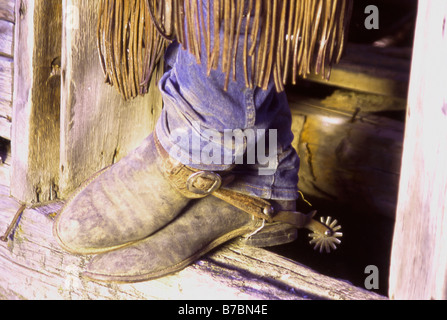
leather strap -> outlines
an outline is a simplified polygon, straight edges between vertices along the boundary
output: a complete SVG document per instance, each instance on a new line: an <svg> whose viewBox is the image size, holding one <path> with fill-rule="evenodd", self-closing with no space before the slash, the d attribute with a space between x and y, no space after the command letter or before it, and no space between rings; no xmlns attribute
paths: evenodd
<svg viewBox="0 0 447 320"><path fill-rule="evenodd" d="M192 199L198 199L211 195L216 197L255 217L266 221L270 223L277 222L287 223L297 228L309 228L323 232L329 229L312 219L316 212L305 214L294 211L280 211L275 214L274 209L270 202L266 200L223 188L221 188L234 178L229 171L218 173L211 171L203 171L189 167L170 157L166 150L161 145L154 133L155 144L161 159L161 170L165 176L178 191L186 197Z"/></svg>
<svg viewBox="0 0 447 320"><path fill-rule="evenodd" d="M161 159L161 169L164 175L181 194L188 198L194 199L201 198L212 195L231 204L236 207L258 218L272 222L273 209L272 205L267 201L263 199L249 196L232 190L223 189L221 188L233 180L234 176L228 171L218 173L211 171L203 171L195 169L183 164L169 156L168 152L164 149L154 133L154 138L156 147Z"/></svg>
<svg viewBox="0 0 447 320"><path fill-rule="evenodd" d="M247 195L231 190L223 189L219 189L212 193L212 195L218 198L227 202L241 210L257 218L265 220L268 222L274 222L274 216L273 218L274 211L273 206L267 201L263 199Z"/></svg>
<svg viewBox="0 0 447 320"><path fill-rule="evenodd" d="M155 146L161 158L160 169L170 183L183 195L188 198L193 199L203 198L211 194L217 190L223 185L227 184L233 177L227 172L218 173L210 171L203 171L189 167L172 158L163 147L154 133Z"/></svg>

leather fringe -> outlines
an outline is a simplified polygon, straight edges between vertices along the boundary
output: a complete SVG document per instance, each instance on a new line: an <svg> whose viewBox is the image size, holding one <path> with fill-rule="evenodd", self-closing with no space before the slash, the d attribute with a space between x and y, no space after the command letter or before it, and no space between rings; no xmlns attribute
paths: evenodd
<svg viewBox="0 0 447 320"><path fill-rule="evenodd" d="M208 73L218 68L222 69L226 76L223 88L227 89L230 80L236 78L237 72L242 72L247 87L258 87L266 89L272 76L277 90L282 92L286 83L295 84L298 77L306 78L311 72L320 75L325 79L329 79L332 65L339 62L345 45L353 1L349 0L101 0L99 9L98 28L98 47L101 62L107 82L116 87L126 100L146 93L154 70L170 42L176 40L196 57L197 63L207 62ZM236 59L242 46L243 70L236 70ZM212 12L204 14L203 1ZM202 40L206 52L202 52ZM239 41L244 41L241 47Z"/></svg>
<svg viewBox="0 0 447 320"><path fill-rule="evenodd" d="M97 44L101 65L104 72L105 82L113 86L120 92L124 99L128 100L147 93L153 72L160 61L169 42L160 36L152 20L147 0L100 0L98 14L97 37ZM154 11L155 15L161 17L161 12Z"/></svg>

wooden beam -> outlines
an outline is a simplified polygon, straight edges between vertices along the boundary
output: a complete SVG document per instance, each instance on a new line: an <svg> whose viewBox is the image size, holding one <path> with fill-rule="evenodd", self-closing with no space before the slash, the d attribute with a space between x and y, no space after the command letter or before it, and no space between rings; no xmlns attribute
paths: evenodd
<svg viewBox="0 0 447 320"><path fill-rule="evenodd" d="M109 284L89 281L80 276L85 265L91 257L71 255L63 251L58 245L52 235L53 213L61 207L62 203L58 202L44 206L25 210L7 243L0 242L0 299L56 299L96 300L101 299L119 300L170 299L195 300L233 300L237 299L280 300L328 299L333 300L377 300L386 298L361 288L356 287L345 281L335 279L318 273L305 266L265 250L241 246L233 243L222 247L178 273L152 281L130 284ZM7 188L0 186L0 232L4 232L21 204L9 197Z"/></svg>
<svg viewBox="0 0 447 320"><path fill-rule="evenodd" d="M322 79L321 76L311 75L307 79L317 82L329 84L338 87L381 95L403 98L407 98L408 90L409 73L411 61L410 57L405 56L405 49L402 49L402 55L390 54L385 48L375 48L369 45L361 45L349 43L343 57L338 65L334 65L331 73L331 77L329 81Z"/></svg>
<svg viewBox="0 0 447 320"><path fill-rule="evenodd" d="M143 139L152 131L162 107L162 99L155 82L152 82L149 94L129 102L124 101L115 89L105 84L103 73L100 64L97 51L96 35L97 19L97 7L100 1L78 0L63 0L64 22L63 32L62 61L61 133L61 141L60 162L61 178L59 188L59 196L64 198L93 173L117 161L140 144ZM163 72L161 68L157 72Z"/></svg>
<svg viewBox="0 0 447 320"><path fill-rule="evenodd" d="M408 103L407 120L399 195L391 262L389 294L392 299L447 299L447 134L447 90L445 78L447 71L446 59L447 55L447 2L443 0L419 1L418 16Z"/></svg>
<svg viewBox="0 0 447 320"><path fill-rule="evenodd" d="M59 145L60 81L58 77L53 74L61 49L61 20L62 6L60 1L28 0L17 1L15 11L17 15L15 33L16 44L14 53L15 57L12 138L12 168L11 191L14 196L24 202L36 202L54 199L57 195L57 188L59 177Z"/></svg>

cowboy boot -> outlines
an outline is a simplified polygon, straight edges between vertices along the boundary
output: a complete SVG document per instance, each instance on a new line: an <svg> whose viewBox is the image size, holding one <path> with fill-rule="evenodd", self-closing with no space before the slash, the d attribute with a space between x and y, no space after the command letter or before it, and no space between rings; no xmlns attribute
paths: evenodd
<svg viewBox="0 0 447 320"><path fill-rule="evenodd" d="M162 229L149 237L124 248L96 256L89 263L82 276L93 280L122 283L144 281L158 278L181 270L218 246L232 239L239 237L242 243L261 246L284 244L295 240L297 235L295 227L281 223L267 223L262 219L256 218L226 202L215 197L211 196L204 199L192 201L188 204L183 213ZM294 200L288 204L294 204Z"/></svg>
<svg viewBox="0 0 447 320"><path fill-rule="evenodd" d="M205 196L187 192L175 187L175 182L184 182L174 173L168 173L168 179L165 172L181 166L168 156L157 140L155 134L150 134L140 146L117 163L102 170L88 180L72 195L56 218L53 229L54 234L62 248L69 252L76 254L96 254L116 249L147 237L167 224L176 217L192 198L199 198ZM194 169L189 169L188 173L194 173ZM197 183L202 183L199 176ZM160 157L160 151L164 156Z"/></svg>
<svg viewBox="0 0 447 320"><path fill-rule="evenodd" d="M141 146L117 163L99 172L86 182L68 201L54 222L54 235L63 248L74 254L99 254L129 246L138 241L146 238L172 221L192 199L198 199L212 195L234 206L233 211L248 213L250 217L268 221L271 225L256 237L251 237L247 244L259 246L273 245L288 242L289 238L283 239L284 229L288 238L293 228L304 228L312 219L287 208L281 208L273 220L272 215L278 203L272 205L264 200L221 188L232 175L228 172L197 171L171 158L161 146L155 135L150 135ZM320 235L327 232L327 228L316 224ZM229 224L230 230L235 228Z"/></svg>

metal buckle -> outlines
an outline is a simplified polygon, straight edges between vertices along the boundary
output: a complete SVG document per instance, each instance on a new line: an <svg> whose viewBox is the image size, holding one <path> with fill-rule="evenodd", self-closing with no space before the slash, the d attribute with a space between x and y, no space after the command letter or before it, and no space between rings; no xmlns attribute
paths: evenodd
<svg viewBox="0 0 447 320"><path fill-rule="evenodd" d="M186 184L189 191L200 195L208 195L212 193L220 188L222 184L222 179L220 175L214 172L208 171L201 171L191 175L188 179ZM212 180L212 185L205 189L200 187L196 185L199 179L208 180Z"/></svg>

